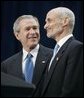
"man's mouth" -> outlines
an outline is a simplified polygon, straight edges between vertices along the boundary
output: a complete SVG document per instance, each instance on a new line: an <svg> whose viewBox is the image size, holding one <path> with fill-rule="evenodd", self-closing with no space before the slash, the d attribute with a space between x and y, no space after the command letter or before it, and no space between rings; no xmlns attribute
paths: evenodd
<svg viewBox="0 0 84 98"><path fill-rule="evenodd" d="M38 37L28 37L28 39L33 39Z"/></svg>

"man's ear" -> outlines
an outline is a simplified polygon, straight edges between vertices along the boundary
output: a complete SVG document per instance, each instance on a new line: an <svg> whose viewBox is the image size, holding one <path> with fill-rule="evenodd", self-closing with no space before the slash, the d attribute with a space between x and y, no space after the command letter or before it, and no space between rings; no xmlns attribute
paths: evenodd
<svg viewBox="0 0 84 98"><path fill-rule="evenodd" d="M68 25L69 23L69 17L65 17L63 21L63 25L64 27Z"/></svg>
<svg viewBox="0 0 84 98"><path fill-rule="evenodd" d="M19 32L15 32L14 34L17 40L19 40Z"/></svg>

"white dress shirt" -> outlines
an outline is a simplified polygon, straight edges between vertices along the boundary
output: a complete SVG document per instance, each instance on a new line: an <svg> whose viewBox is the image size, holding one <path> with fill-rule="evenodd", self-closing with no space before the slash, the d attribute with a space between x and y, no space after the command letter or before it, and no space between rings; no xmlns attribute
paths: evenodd
<svg viewBox="0 0 84 98"><path fill-rule="evenodd" d="M29 52L33 55L32 59L34 68L35 66L35 64L38 52L39 48L39 44L31 51ZM28 54L28 53L23 47L23 51L22 64L22 71L24 75L25 64L26 62L26 58Z"/></svg>

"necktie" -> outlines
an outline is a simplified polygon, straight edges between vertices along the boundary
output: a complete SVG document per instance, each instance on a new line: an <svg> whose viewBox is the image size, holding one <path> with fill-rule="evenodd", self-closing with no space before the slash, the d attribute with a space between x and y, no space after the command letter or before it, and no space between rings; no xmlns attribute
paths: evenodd
<svg viewBox="0 0 84 98"><path fill-rule="evenodd" d="M59 45L57 43L54 49L53 55L50 62L48 69L49 70L51 66L51 64L55 57L58 51Z"/></svg>
<svg viewBox="0 0 84 98"><path fill-rule="evenodd" d="M31 83L32 83L33 71L34 69L32 59L32 55L30 54L29 53L26 59L25 71L24 72L26 82Z"/></svg>

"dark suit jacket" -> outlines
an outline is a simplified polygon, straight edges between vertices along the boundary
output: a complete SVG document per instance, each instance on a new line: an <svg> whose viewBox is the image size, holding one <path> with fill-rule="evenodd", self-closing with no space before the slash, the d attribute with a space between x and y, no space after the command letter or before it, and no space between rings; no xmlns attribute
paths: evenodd
<svg viewBox="0 0 84 98"><path fill-rule="evenodd" d="M52 49L50 49L41 45L40 46L39 51L37 57L35 65L34 73L33 80L33 84L37 85L43 72L45 68L47 63L50 61L52 54ZM15 76L19 78L24 79L24 76L22 72L22 51L18 53L13 56L2 62L1 67L1 71L11 75Z"/></svg>
<svg viewBox="0 0 84 98"><path fill-rule="evenodd" d="M39 96L44 97L72 97L76 96L74 97L81 96L79 97L83 96L83 44L80 42L76 40L72 37L60 48L60 50L59 51L55 57L54 61L53 61L50 69L48 73L47 69L46 72L43 85L41 89L42 91L41 90L41 95L39 95ZM35 96L38 96L37 94L38 90L40 89L38 89ZM41 82L41 84L38 88L43 84Z"/></svg>

